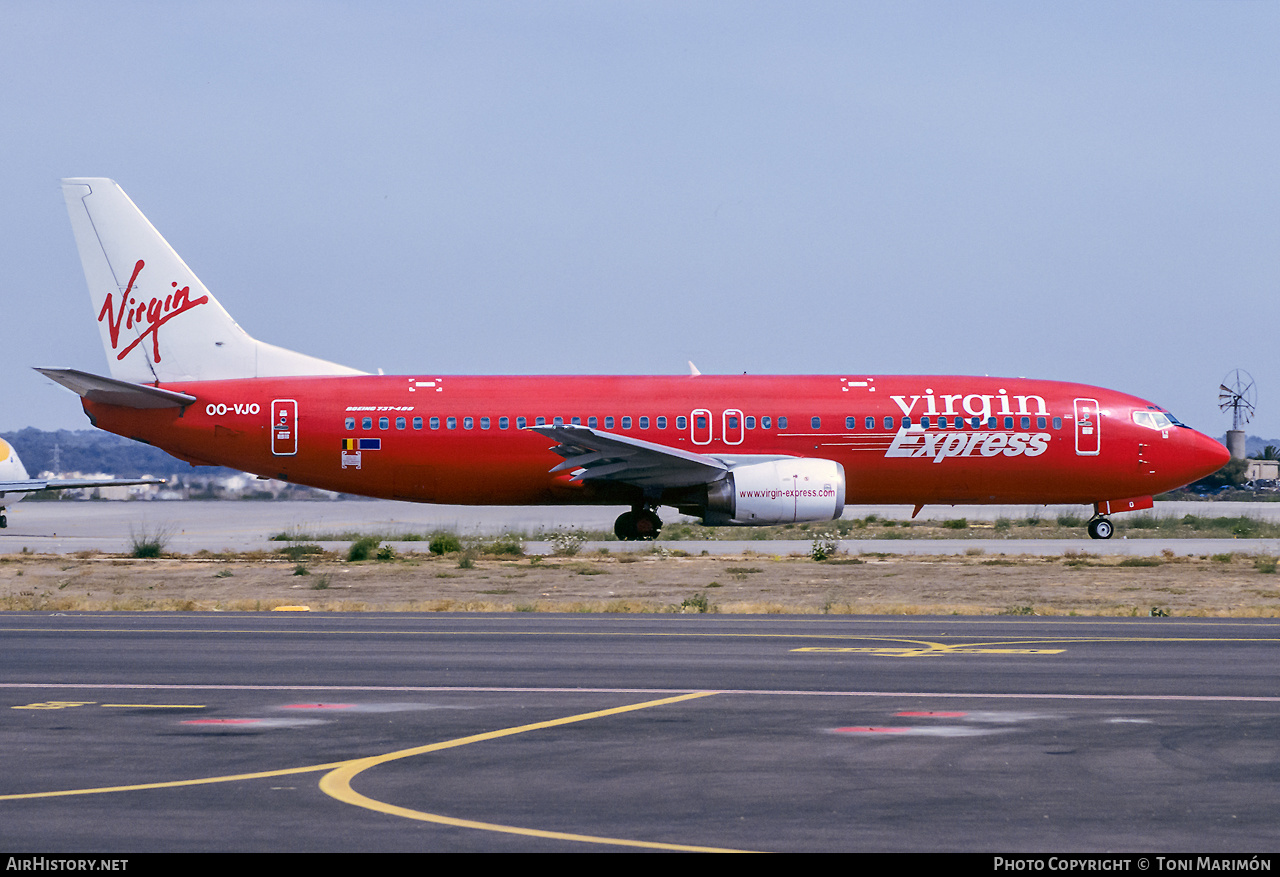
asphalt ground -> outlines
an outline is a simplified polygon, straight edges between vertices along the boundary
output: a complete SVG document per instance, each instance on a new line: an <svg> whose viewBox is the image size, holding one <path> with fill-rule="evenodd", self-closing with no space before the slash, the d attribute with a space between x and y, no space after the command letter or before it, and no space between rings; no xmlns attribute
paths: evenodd
<svg viewBox="0 0 1280 877"><path fill-rule="evenodd" d="M0 787L0 847L13 853L116 855L152 851L552 851L661 850L1267 853L1280 847L1276 788L1280 773L1280 626L1266 620L665 616L149 613L69 614L6 613L0 620L0 742L7 766Z"/></svg>

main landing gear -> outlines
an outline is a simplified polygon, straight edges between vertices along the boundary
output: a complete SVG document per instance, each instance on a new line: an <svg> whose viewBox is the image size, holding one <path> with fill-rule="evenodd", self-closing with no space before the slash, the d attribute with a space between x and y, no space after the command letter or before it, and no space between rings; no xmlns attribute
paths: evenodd
<svg viewBox="0 0 1280 877"><path fill-rule="evenodd" d="M1110 539L1114 531L1114 526L1108 518L1099 515L1091 519L1087 525L1087 531L1091 539Z"/></svg>
<svg viewBox="0 0 1280 877"><path fill-rule="evenodd" d="M624 513L617 518L614 529L618 539L624 541L633 541L642 540L649 541L658 539L663 523L661 519L649 506L635 506L631 511Z"/></svg>
<svg viewBox="0 0 1280 877"><path fill-rule="evenodd" d="M7 528L7 518L4 514L4 507L0 505L0 529Z"/></svg>

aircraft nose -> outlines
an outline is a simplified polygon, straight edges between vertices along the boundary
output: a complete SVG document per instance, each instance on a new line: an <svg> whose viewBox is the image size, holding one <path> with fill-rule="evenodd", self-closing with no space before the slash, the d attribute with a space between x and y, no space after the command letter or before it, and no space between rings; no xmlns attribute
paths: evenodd
<svg viewBox="0 0 1280 877"><path fill-rule="evenodd" d="M1229 451L1219 442L1195 430L1187 429L1187 439L1184 443L1183 464L1186 472L1187 482L1195 481L1221 469L1231 459Z"/></svg>

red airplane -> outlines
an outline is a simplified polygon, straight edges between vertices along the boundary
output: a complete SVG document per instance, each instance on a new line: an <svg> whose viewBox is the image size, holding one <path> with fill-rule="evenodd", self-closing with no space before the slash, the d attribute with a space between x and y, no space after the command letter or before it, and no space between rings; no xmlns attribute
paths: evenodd
<svg viewBox="0 0 1280 877"><path fill-rule="evenodd" d="M756 525L839 519L846 502L926 504L1091 504L1090 537L1111 537L1110 513L1151 508L1153 496L1217 471L1230 457L1222 444L1180 423L1166 410L1136 397L1086 385L1022 379L951 376L708 376L650 377L373 375L254 340L242 330L117 185L109 179L75 178L62 185L112 377L65 369L38 370L77 393L94 426L164 449L189 464L228 466L270 478L371 497L421 502L487 505L627 505L614 528L620 539L655 538L663 524L654 509L666 505L711 524Z"/></svg>

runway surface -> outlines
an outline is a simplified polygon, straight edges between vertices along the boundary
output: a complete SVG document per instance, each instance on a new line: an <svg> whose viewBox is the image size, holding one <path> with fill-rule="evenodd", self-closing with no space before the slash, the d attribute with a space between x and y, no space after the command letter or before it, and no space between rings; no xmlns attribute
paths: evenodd
<svg viewBox="0 0 1280 877"><path fill-rule="evenodd" d="M1280 625L1262 620L661 616L4 613L0 618L0 740L7 768L0 782L0 839L10 852L319 851L830 850L1266 852L1280 847L1276 813L1280 773Z"/></svg>
<svg viewBox="0 0 1280 877"><path fill-rule="evenodd" d="M611 530L619 508L495 507L441 506L367 500L332 502L27 502L10 508L8 529L0 530L0 554L23 551L64 554L92 549L112 553L128 551L134 534L164 533L168 550L179 553L278 550L282 543L269 540L272 535L290 532L306 534L431 532L442 528L466 535L497 535L505 532L536 533L561 529ZM1244 553L1280 553L1280 539L1088 539L1082 527L1076 539L857 539L840 543L845 552L883 552L899 554L960 554L977 547L991 553L1059 555L1069 551L1109 554L1156 555L1167 549L1180 554L1209 554L1229 550ZM670 543L691 553L732 554L753 551L764 554L809 554L812 539L758 541L749 528L742 528L742 539ZM1269 520L1280 516L1280 503L1184 503L1161 503L1156 511L1159 515L1250 516ZM1000 517L1054 516L1060 511L1080 514L1082 507L976 506L933 509L936 518L994 519ZM888 518L909 519L911 506L848 507L846 519L875 514ZM610 541L584 545L586 551L607 547L610 551L649 550L653 544ZM532 541L525 544L529 554L551 553L551 543ZM390 541L399 551L423 550L423 543ZM349 542L316 540L326 548L344 551Z"/></svg>

